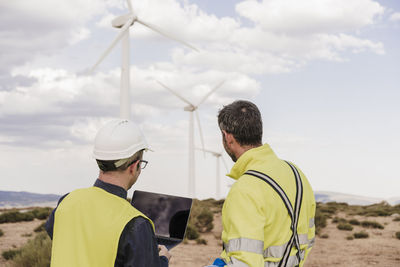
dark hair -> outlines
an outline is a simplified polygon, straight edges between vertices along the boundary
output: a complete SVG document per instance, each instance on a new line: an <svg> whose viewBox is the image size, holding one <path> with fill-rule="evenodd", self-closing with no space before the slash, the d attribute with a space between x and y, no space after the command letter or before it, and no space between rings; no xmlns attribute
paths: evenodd
<svg viewBox="0 0 400 267"><path fill-rule="evenodd" d="M96 159L98 166L103 172L116 171L123 171L127 169L131 164L137 161L142 159L143 153L144 150L140 150L130 157L125 159L113 160L100 160Z"/></svg>
<svg viewBox="0 0 400 267"><path fill-rule="evenodd" d="M233 135L233 136L240 145L258 145L262 144L262 133L263 131L262 120L260 112L256 105L248 101L241 100L237 100L221 109L218 114L218 120L219 128Z"/></svg>

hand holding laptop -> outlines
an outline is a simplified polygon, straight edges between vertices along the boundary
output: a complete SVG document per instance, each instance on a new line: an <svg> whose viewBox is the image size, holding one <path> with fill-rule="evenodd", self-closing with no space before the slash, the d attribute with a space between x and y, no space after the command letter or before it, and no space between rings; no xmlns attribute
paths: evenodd
<svg viewBox="0 0 400 267"><path fill-rule="evenodd" d="M171 256L167 248L163 245L158 245L159 253L160 258L162 256L163 256L167 257L168 261L170 260Z"/></svg>

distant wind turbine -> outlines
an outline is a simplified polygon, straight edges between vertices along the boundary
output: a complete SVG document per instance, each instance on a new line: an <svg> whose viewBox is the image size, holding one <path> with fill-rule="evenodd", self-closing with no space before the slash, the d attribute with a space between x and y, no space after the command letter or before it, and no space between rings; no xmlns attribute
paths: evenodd
<svg viewBox="0 0 400 267"><path fill-rule="evenodd" d="M200 102L196 106L189 101L173 90L162 83L157 81L160 85L176 96L184 102L189 105L184 107L184 111L189 111L189 146L188 169L189 174L188 181L189 179L188 186L188 192L190 197L195 197L195 165L194 148L195 150L194 143L194 131L193 112L195 113L201 140L202 146L204 149L204 141L201 128L199 116L197 110L200 105L213 93L222 86L225 81L222 81L203 97Z"/></svg>
<svg viewBox="0 0 400 267"><path fill-rule="evenodd" d="M130 45L129 38L129 28L136 22L137 22L153 30L166 37L179 42L197 51L198 51L195 47L171 35L166 33L162 30L157 27L138 18L133 9L130 0L127 0L127 3L130 13L120 16L116 18L112 21L112 26L116 28L121 28L119 33L108 48L105 51L98 60L93 66L90 71L93 72L96 68L104 59L108 55L118 42L122 39L122 55L121 78L120 108L120 117L125 119L129 119L131 110L130 101L130 54L129 49Z"/></svg>
<svg viewBox="0 0 400 267"><path fill-rule="evenodd" d="M217 200L220 199L221 195L220 197L220 165L219 161L222 160L227 172L229 172L229 170L225 161L223 157L222 158L222 153L216 152L211 150L199 148L195 148L198 150L200 150L211 154L216 157L216 198Z"/></svg>

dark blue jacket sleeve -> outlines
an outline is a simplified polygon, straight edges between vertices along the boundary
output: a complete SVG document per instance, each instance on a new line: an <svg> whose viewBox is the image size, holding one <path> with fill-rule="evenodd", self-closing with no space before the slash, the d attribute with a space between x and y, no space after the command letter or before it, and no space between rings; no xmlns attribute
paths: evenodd
<svg viewBox="0 0 400 267"><path fill-rule="evenodd" d="M168 267L168 260L165 256L160 257L158 253L158 245L152 226L148 220L142 217L136 217L129 222L125 227L121 235L119 242L116 261L115 262L115 267Z"/></svg>
<svg viewBox="0 0 400 267"><path fill-rule="evenodd" d="M60 198L58 202L57 206L52 212L49 216L48 220L46 221L45 228L50 238L50 239L54 239L53 238L54 220L55 212L57 208L60 203L68 194L66 194Z"/></svg>

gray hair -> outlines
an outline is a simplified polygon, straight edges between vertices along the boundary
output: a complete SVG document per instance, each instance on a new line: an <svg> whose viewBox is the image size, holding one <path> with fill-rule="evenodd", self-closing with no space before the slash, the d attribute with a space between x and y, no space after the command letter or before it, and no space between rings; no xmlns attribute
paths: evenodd
<svg viewBox="0 0 400 267"><path fill-rule="evenodd" d="M218 120L219 128L233 135L233 136L240 145L262 145L262 138L263 128L261 115L259 110L256 105L251 102L243 100L237 100L221 109L218 114Z"/></svg>

